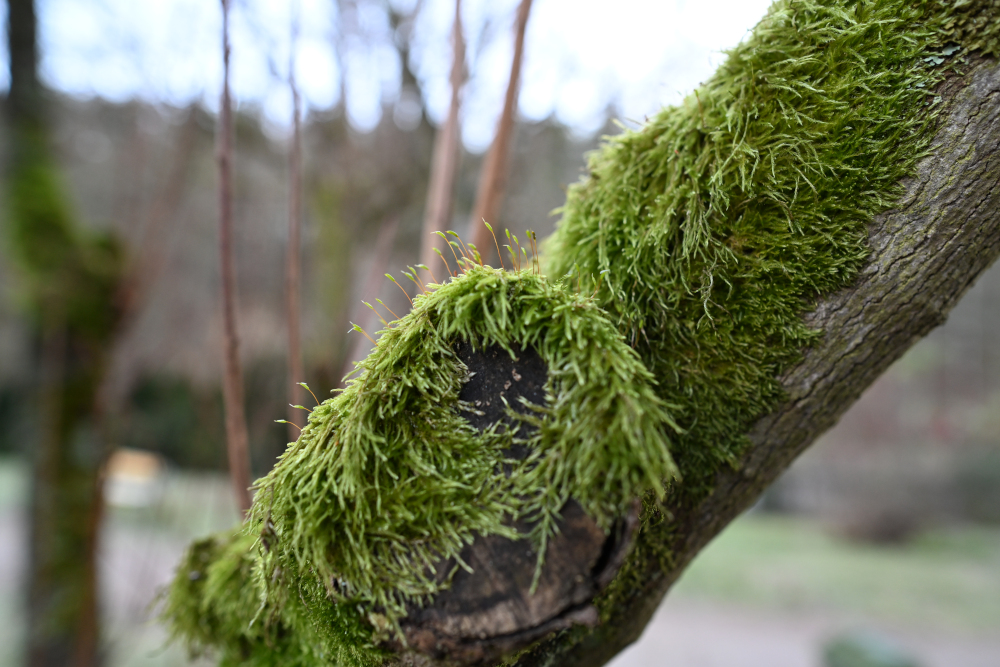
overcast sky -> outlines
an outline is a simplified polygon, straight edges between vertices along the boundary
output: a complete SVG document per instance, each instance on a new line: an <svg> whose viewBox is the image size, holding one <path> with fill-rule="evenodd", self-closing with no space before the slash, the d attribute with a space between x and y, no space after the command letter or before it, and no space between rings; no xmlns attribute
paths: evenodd
<svg viewBox="0 0 1000 667"><path fill-rule="evenodd" d="M593 132L604 122L607 109L621 119L638 121L664 105L677 102L712 72L723 57L720 51L734 46L765 13L770 0L534 0L527 33L520 114L531 121L552 116L581 133ZM221 3L211 0L36 0L39 4L43 78L54 88L82 97L101 96L118 102L135 97L182 106L197 99L216 109L221 75L219 38ZM288 125L291 105L286 83L293 19L298 15L299 33L296 51L296 74L307 108L326 109L338 103L345 89L349 122L362 132L375 126L387 106L394 107L396 120L404 125L412 116L413 100L399 100L400 65L386 15L377 2L357 0L354 15L338 15L336 0L233 0L233 92L240 104L259 107L275 132ZM517 0L464 0L463 23L469 43L470 80L464 97L463 140L471 150L483 150L491 139L509 73L513 37L512 26ZM421 82L426 105L434 122L444 117L449 97L447 75L450 64L449 34L454 8L453 0L424 0L419 7L411 63ZM338 41L341 20L356 22L351 32L365 37ZM415 0L393 0L398 9L411 11ZM6 62L0 82L6 86Z"/></svg>

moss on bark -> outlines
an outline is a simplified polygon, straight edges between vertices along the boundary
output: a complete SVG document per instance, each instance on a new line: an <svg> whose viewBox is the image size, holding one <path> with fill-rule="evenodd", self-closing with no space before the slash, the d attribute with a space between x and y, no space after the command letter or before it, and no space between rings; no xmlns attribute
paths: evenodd
<svg viewBox="0 0 1000 667"><path fill-rule="evenodd" d="M615 137L591 158L589 176L570 190L562 222L546 248L545 267L564 293L543 296L590 304L590 299L568 294L568 284L595 296L594 321L622 336L656 379L654 405L670 407L659 421L681 476L669 484L665 501L647 491L636 548L612 584L597 600L604 625L595 631L576 627L514 659L517 664L550 664L572 647L635 621L617 612L651 574L676 568L674 510L692 507L712 492L719 472L732 469L749 447L748 429L785 397L778 377L824 334L808 326L802 317L820 298L852 284L869 255L867 225L897 202L903 181L927 153L942 105L935 88L947 75L964 70L970 52L997 55L1000 11L996 2L944 2L782 0L776 5L712 78L681 105L664 110L641 129ZM394 546L384 553L353 537L380 528L382 488L410 485L456 467L447 450L497 466L503 444L489 437L455 436L462 429L453 412L435 406L455 404L460 375L448 352L449 328L429 318L388 333L351 390L314 412L315 425L260 488L254 524L279 546L261 573L315 571L341 605L361 592L369 622L390 627L403 602L433 594L425 568L478 532L503 532L502 514L521 511L514 502L523 487L491 509L484 496L453 497L455 522L437 523L437 504L417 495L397 506L421 507L406 519L407 533L386 532ZM528 497L553 496L532 509L549 513L571 495L603 522L642 486L657 487L642 464L625 492L595 483L595 466L552 466L561 472L547 479L541 465L518 474L535 475ZM538 339L513 334L521 324L470 317L462 333L473 341L533 343ZM557 422L564 432L584 418L595 387L574 395ZM337 449L333 432L352 434L350 420L361 419L369 444ZM504 489L507 482L476 462L473 489ZM354 524L347 533L335 533L326 519L347 508ZM374 470L409 458L400 476L379 477ZM410 442L420 443L430 467L413 458ZM417 303L416 316L442 294L450 285ZM369 566L377 558L392 559L388 570ZM461 287L455 287L453 304L468 303ZM630 371L640 385L649 378L638 368ZM647 443L632 451L658 451L659 443ZM561 368L552 355L541 351L551 368ZM333 544L334 535L346 538L346 547ZM540 452L558 450L535 440ZM361 554L339 553L362 544ZM359 457L345 476L349 456ZM370 615L372 605L390 616Z"/></svg>

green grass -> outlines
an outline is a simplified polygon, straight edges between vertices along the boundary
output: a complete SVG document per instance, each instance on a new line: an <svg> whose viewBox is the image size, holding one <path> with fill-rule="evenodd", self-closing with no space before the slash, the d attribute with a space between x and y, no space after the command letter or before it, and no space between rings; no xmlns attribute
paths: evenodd
<svg viewBox="0 0 1000 667"><path fill-rule="evenodd" d="M842 613L918 628L973 633L995 630L1000 616L1000 531L968 527L954 527L929 531L907 545L890 547L855 543L835 537L816 522L804 519L751 514L738 519L696 558L670 595L782 611L794 610Z"/></svg>

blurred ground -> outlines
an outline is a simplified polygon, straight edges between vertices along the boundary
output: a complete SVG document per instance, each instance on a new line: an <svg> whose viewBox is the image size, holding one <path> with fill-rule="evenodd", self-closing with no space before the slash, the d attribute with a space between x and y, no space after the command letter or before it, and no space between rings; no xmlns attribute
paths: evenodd
<svg viewBox="0 0 1000 667"><path fill-rule="evenodd" d="M993 667L1000 664L1000 530L958 526L926 532L904 546L872 546L839 539L813 521L756 513L740 518L698 557L665 601L639 641L611 662L612 667L821 667L821 646L832 637L847 631L862 630L884 636L927 667Z"/></svg>
<svg viewBox="0 0 1000 667"><path fill-rule="evenodd" d="M927 667L994 667L1000 664L1000 529L953 525L926 529L902 546L876 546L849 541L814 520L757 512L742 517L701 554L658 612L641 639L613 662L613 667L820 667L821 644L839 632L860 628L890 638ZM192 664L178 646L165 646L165 634L154 622L151 605L189 539L228 526L235 518L227 481L217 474L169 472L158 501L148 508L111 511L101 551L110 667L169 667ZM0 665L17 665L22 626L19 613L21 552L26 480L24 467L10 459L0 461Z"/></svg>

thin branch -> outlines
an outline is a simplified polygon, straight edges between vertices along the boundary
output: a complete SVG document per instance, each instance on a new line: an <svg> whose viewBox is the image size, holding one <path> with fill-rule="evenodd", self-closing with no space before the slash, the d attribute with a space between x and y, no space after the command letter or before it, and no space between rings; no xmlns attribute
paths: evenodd
<svg viewBox="0 0 1000 667"><path fill-rule="evenodd" d="M461 0L456 0L454 22L452 34L453 58L450 80L452 91L448 116L443 126L436 135L432 163L432 168L423 225L421 264L430 265L434 259L434 248L444 249L444 242L432 232L447 230L450 226L454 188L460 157L460 131L459 120L461 101L461 92L466 75L465 58L465 43L461 20Z"/></svg>
<svg viewBox="0 0 1000 667"><path fill-rule="evenodd" d="M305 380L301 347L300 284L301 280L300 251L301 199L302 192L301 175L302 161L301 116L300 98L294 74L295 54L298 32L298 15L293 20L289 61L289 86L293 103L293 127L292 140L289 156L289 212L288 241L286 261L286 292L288 351L288 402L292 405L301 404L304 390L297 383ZM288 408L288 439L294 441L298 436L295 421L296 415L293 408Z"/></svg>
<svg viewBox="0 0 1000 667"><path fill-rule="evenodd" d="M243 382L235 308L236 278L233 245L233 202L232 179L233 138L232 107L229 82L230 66L229 19L229 0L221 0L223 15L223 57L224 73L217 141L218 188L220 221L220 255L224 328L224 372L223 391L230 476L238 507L245 513L250 507L250 469L247 425L244 410Z"/></svg>
<svg viewBox="0 0 1000 667"><path fill-rule="evenodd" d="M513 136L514 116L516 110L523 56L524 38L532 0L521 0L516 19L515 46L510 78L506 94L504 106L498 125L496 134L482 170L470 224L472 242L480 251L484 262L488 261L492 254L490 243L493 237L482 221L496 223L501 207L505 192L509 154Z"/></svg>

